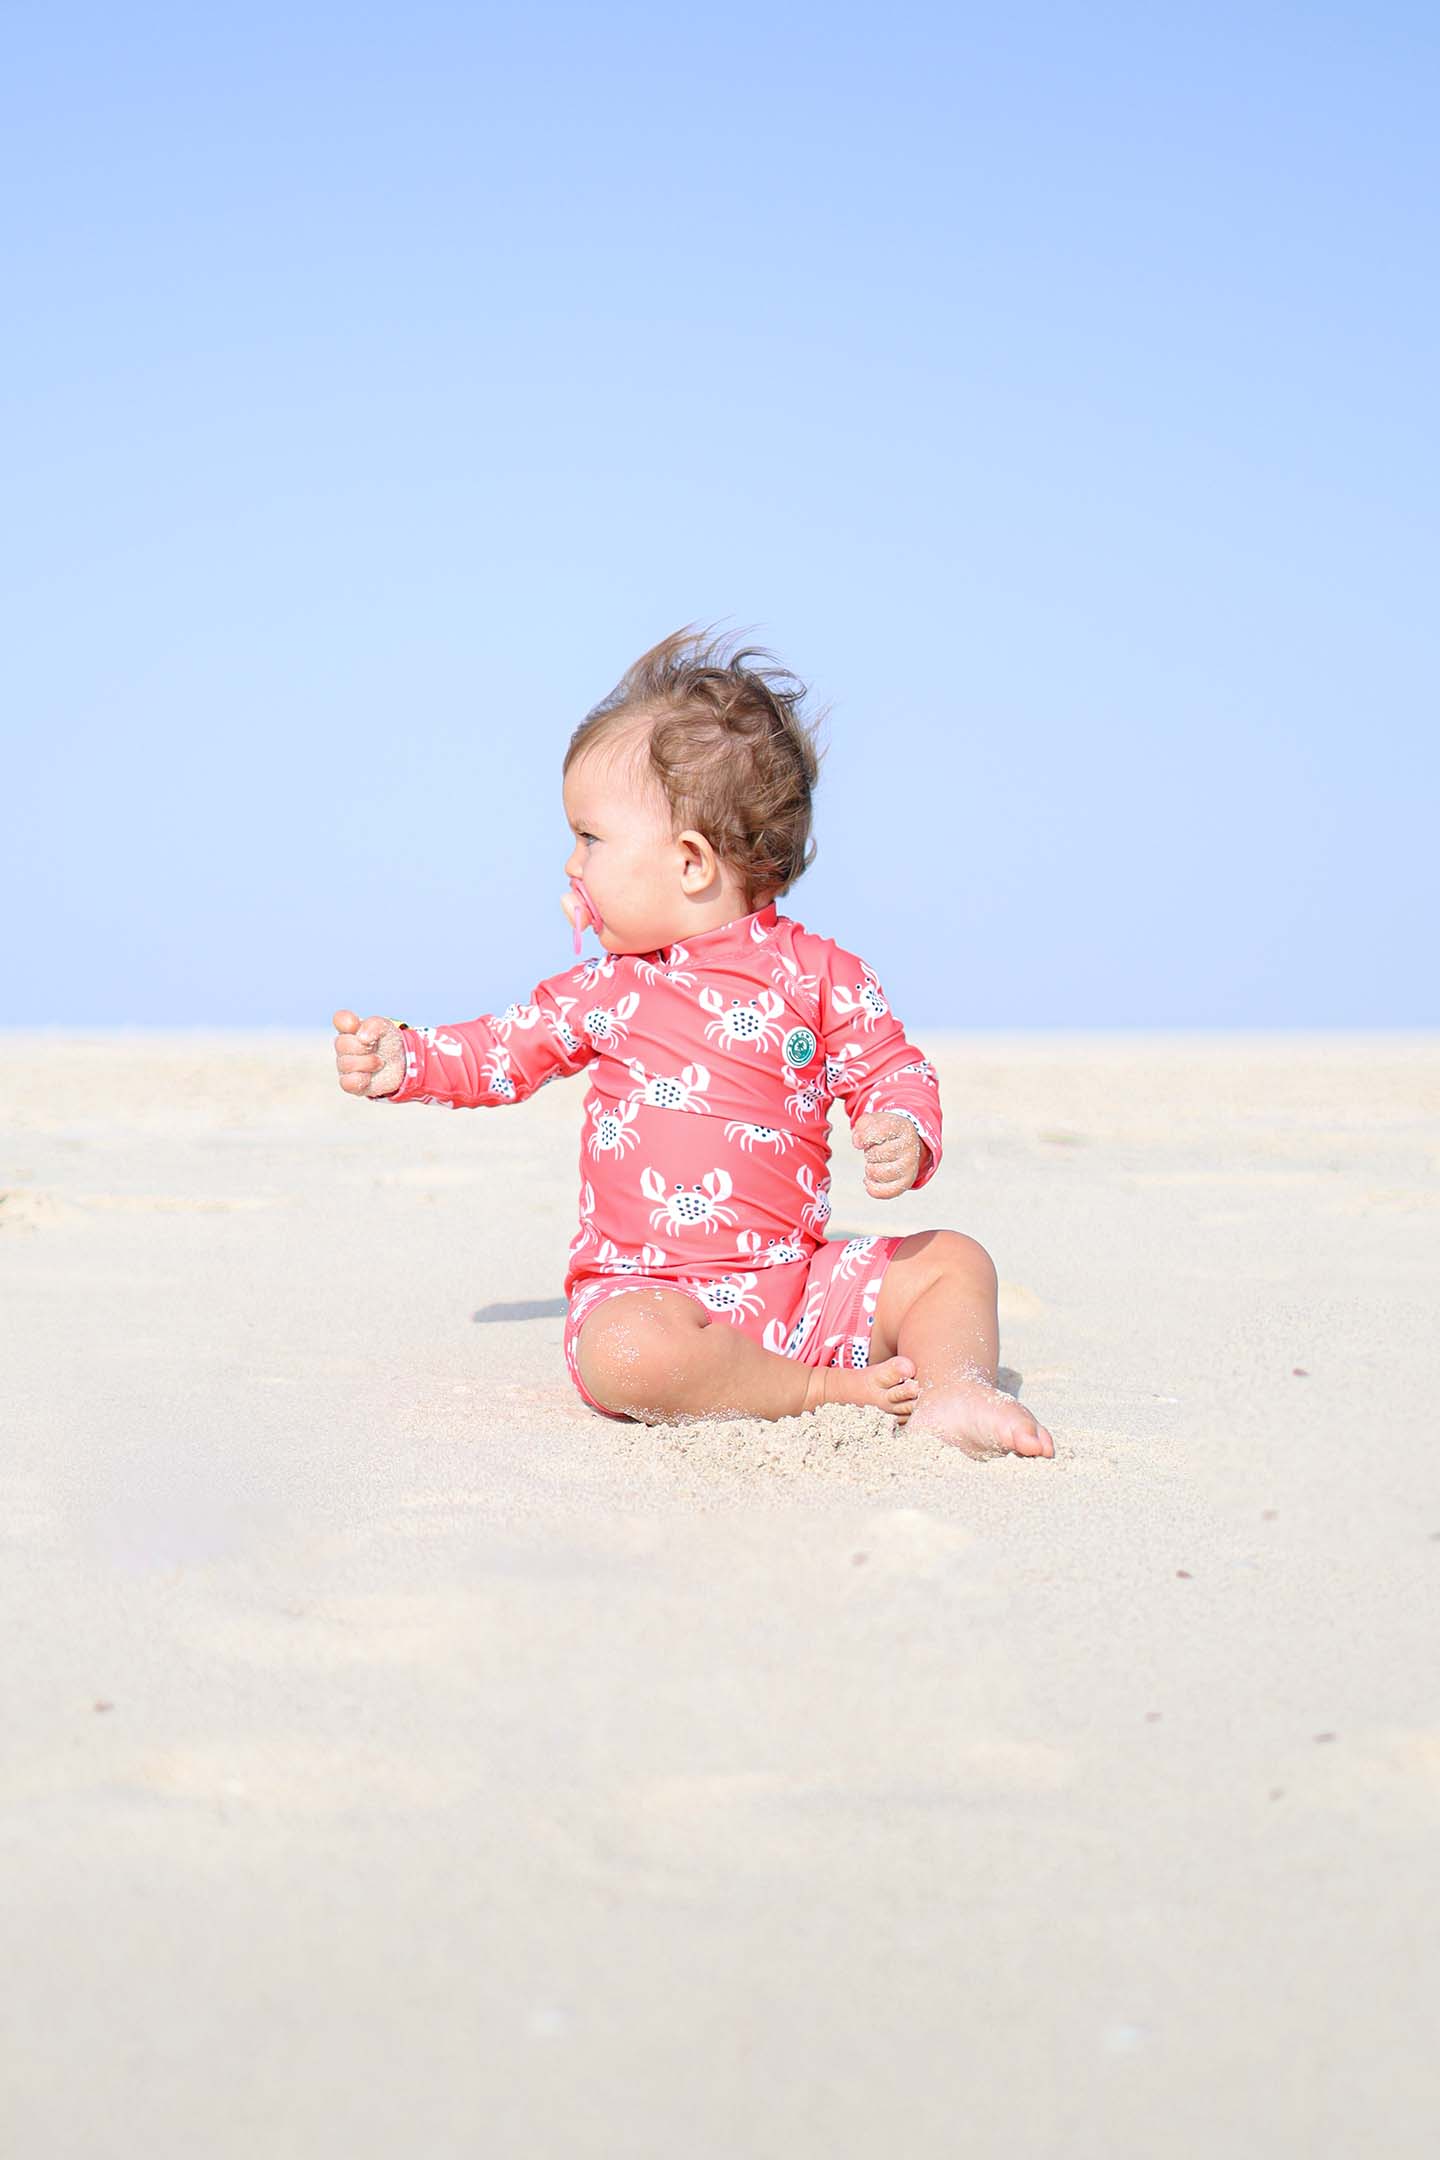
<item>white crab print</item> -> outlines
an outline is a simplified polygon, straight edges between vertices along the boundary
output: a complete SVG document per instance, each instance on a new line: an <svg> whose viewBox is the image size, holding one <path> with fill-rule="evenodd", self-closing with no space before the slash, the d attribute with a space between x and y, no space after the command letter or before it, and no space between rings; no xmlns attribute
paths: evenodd
<svg viewBox="0 0 1440 2160"><path fill-rule="evenodd" d="M637 1107L632 1103L617 1104L614 1109L605 1109L598 1096L592 1099L591 1114L593 1128L587 1139L586 1145L593 1158L597 1160L606 1155L622 1156L627 1149L638 1146L640 1135L634 1128L638 1115Z"/></svg>
<svg viewBox="0 0 1440 2160"><path fill-rule="evenodd" d="M569 976L571 981L581 986L582 994L591 991L597 982L611 979L615 972L615 956L607 953L588 959Z"/></svg>
<svg viewBox="0 0 1440 2160"><path fill-rule="evenodd" d="M711 1075L703 1065L685 1065L677 1076L650 1074L640 1060L630 1059L625 1062L635 1084L629 1100L633 1103L674 1110L708 1113L709 1106L699 1098L710 1087Z"/></svg>
<svg viewBox="0 0 1440 2160"><path fill-rule="evenodd" d="M785 1130L743 1121L730 1121L725 1128L725 1138L736 1141L746 1154L760 1148L783 1154L794 1144L794 1135Z"/></svg>
<svg viewBox="0 0 1440 2160"><path fill-rule="evenodd" d="M835 1264L832 1275L832 1281L845 1280L855 1275L859 1268L869 1257L873 1251L877 1241L874 1236L856 1236L846 1241Z"/></svg>
<svg viewBox="0 0 1440 2160"><path fill-rule="evenodd" d="M854 1369L864 1369L869 1365L870 1343L869 1335L853 1335L836 1334L826 1339L824 1347L828 1350L840 1349L840 1355L834 1362ZM881 1273L865 1284L861 1302L867 1326L872 1328L884 1277ZM852 1244L873 1244L875 1240L851 1240Z"/></svg>
<svg viewBox="0 0 1440 2160"><path fill-rule="evenodd" d="M802 1222L812 1228L818 1234L822 1233L831 1213L830 1180L826 1178L817 1184L809 1164L803 1164L796 1170L795 1179L801 1191L807 1196L808 1204L802 1215Z"/></svg>
<svg viewBox="0 0 1440 2160"><path fill-rule="evenodd" d="M774 1266L791 1264L805 1259L811 1249L800 1226L782 1237L769 1239L761 1264L767 1266Z"/></svg>
<svg viewBox="0 0 1440 2160"><path fill-rule="evenodd" d="M641 1174L640 1185L646 1197L658 1204L651 1210L651 1222L658 1228L674 1230L697 1227L710 1231L720 1223L733 1223L737 1220L736 1211L724 1205L733 1189L733 1182L728 1173L718 1166L690 1187L678 1182L668 1191L664 1180L656 1170L647 1167Z"/></svg>
<svg viewBox="0 0 1440 2160"><path fill-rule="evenodd" d="M798 1354L818 1318L824 1298L823 1286L818 1285L811 1292L804 1308L787 1335L779 1320L772 1320L767 1326L762 1339L763 1347L792 1358Z"/></svg>
<svg viewBox="0 0 1440 2160"><path fill-rule="evenodd" d="M567 1053L574 1055L582 1049L582 1043L569 1024L568 1015L575 1007L577 1000L557 995L555 999L556 1012L552 1015L546 1015L549 1026Z"/></svg>
<svg viewBox="0 0 1440 2160"><path fill-rule="evenodd" d="M584 1013L582 1023L585 1032L596 1046L617 1044L628 1032L628 1024L639 1006L639 996L633 990L621 997L614 1007L594 1007Z"/></svg>
<svg viewBox="0 0 1440 2160"><path fill-rule="evenodd" d="M779 1022L784 1009L783 1000L772 991L759 991L750 999L733 998L727 1006L720 992L709 985L699 992L700 1007L713 1016L705 1028L706 1038L727 1048L736 1045L769 1049L779 1044L786 1032Z"/></svg>
<svg viewBox="0 0 1440 2160"><path fill-rule="evenodd" d="M826 1082L833 1092L843 1097L865 1076L865 1052L862 1046L849 1042L841 1048L838 1055L828 1056L825 1061Z"/></svg>
<svg viewBox="0 0 1440 2160"><path fill-rule="evenodd" d="M777 988L785 992L794 1004L814 1011L819 1001L819 978L802 970L794 959L782 951L777 951L772 958L771 973Z"/></svg>
<svg viewBox="0 0 1440 2160"><path fill-rule="evenodd" d="M757 1291L758 1277L752 1273L740 1273L711 1279L680 1278L685 1284L696 1292L707 1309L715 1313L722 1313L738 1323L742 1313L758 1314L764 1310L764 1299Z"/></svg>
<svg viewBox="0 0 1440 2160"><path fill-rule="evenodd" d="M497 1045L492 1055L484 1062L483 1071L491 1094L503 1100L514 1100L516 1093L514 1080L511 1074L511 1055L503 1045Z"/></svg>
<svg viewBox="0 0 1440 2160"><path fill-rule="evenodd" d="M839 1014L859 1016L866 1031L872 1028L890 1011L880 989L878 979L873 970L862 964L862 981L856 984L853 991L842 985L832 987L832 1003Z"/></svg>
<svg viewBox="0 0 1440 2160"><path fill-rule="evenodd" d="M582 1179L579 1204L579 1229L569 1248L572 1262L582 1254L588 1245L596 1239L597 1232L592 1218L595 1204L595 1196L593 1187L588 1180Z"/></svg>
<svg viewBox="0 0 1440 2160"><path fill-rule="evenodd" d="M422 1027L416 1031L424 1042L432 1049L448 1055L462 1055L463 1046L457 1039L433 1027Z"/></svg>
<svg viewBox="0 0 1440 2160"><path fill-rule="evenodd" d="M869 1344L867 1336L835 1334L826 1338L824 1346L827 1352L839 1351L839 1355L832 1358L828 1361L840 1367L855 1370L864 1370L869 1364Z"/></svg>
<svg viewBox="0 0 1440 2160"><path fill-rule="evenodd" d="M492 1024L495 1032L507 1039L514 1029L527 1030L534 1028L542 1018L540 1008L534 1004L523 1005L510 1004L501 1015L494 1017Z"/></svg>
<svg viewBox="0 0 1440 2160"><path fill-rule="evenodd" d="M669 947L669 960L664 962L645 960L632 956L632 968L644 983L652 985L662 981L678 988L691 988L696 980L695 975L685 969L684 964L689 956L686 948L682 944Z"/></svg>
<svg viewBox="0 0 1440 2160"><path fill-rule="evenodd" d="M666 1256L662 1249L648 1243L633 1251L618 1249L611 1240L605 1239L599 1244L594 1263L608 1273L639 1273L665 1265Z"/></svg>
<svg viewBox="0 0 1440 2160"><path fill-rule="evenodd" d="M790 1115L804 1119L815 1117L825 1106L827 1098L825 1086L817 1075L798 1079L793 1088L786 1093L784 1100L786 1110Z"/></svg>

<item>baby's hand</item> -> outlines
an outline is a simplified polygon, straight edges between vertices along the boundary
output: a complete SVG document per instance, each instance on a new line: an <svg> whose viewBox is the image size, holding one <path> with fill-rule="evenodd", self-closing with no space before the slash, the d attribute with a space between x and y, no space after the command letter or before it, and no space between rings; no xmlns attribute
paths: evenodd
<svg viewBox="0 0 1440 2160"><path fill-rule="evenodd" d="M886 1199L896 1197L912 1185L920 1170L923 1144L914 1126L907 1120L892 1113L870 1113L857 1118L852 1129L852 1143L865 1151L864 1175L866 1192L872 1197Z"/></svg>
<svg viewBox="0 0 1440 2160"><path fill-rule="evenodd" d="M403 1037L399 1029L386 1017L374 1016L362 1022L353 1011L342 1009L335 1012L332 1019L337 1032L334 1038L340 1088L351 1095L378 1097L394 1094L405 1078L405 1054Z"/></svg>

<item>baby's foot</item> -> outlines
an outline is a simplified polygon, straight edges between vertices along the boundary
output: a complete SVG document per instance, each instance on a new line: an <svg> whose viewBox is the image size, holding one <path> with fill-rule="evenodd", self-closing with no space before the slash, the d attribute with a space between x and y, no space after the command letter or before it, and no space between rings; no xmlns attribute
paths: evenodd
<svg viewBox="0 0 1440 2160"><path fill-rule="evenodd" d="M806 1410L818 1408L823 1403L857 1404L882 1410L902 1423L909 1418L918 1395L914 1361L899 1355L858 1371L833 1366L811 1373L806 1398Z"/></svg>
<svg viewBox="0 0 1440 2160"><path fill-rule="evenodd" d="M1054 1457L1053 1438L1025 1406L981 1378L967 1378L933 1384L924 1390L914 1417L911 1432L933 1434L979 1460L1010 1452L1023 1456Z"/></svg>

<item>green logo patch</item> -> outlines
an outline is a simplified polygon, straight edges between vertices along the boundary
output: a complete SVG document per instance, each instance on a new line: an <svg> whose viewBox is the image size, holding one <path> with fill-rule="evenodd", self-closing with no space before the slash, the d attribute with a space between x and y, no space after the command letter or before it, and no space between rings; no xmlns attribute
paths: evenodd
<svg viewBox="0 0 1440 2160"><path fill-rule="evenodd" d="M817 1040L813 1032L802 1025L791 1030L783 1040L782 1055L787 1065L797 1069L809 1064L816 1054Z"/></svg>

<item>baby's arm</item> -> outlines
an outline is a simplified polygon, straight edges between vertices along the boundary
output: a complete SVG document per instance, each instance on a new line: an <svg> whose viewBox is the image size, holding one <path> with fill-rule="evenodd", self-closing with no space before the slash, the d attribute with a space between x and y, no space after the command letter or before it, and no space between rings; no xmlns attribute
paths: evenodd
<svg viewBox="0 0 1440 2160"><path fill-rule="evenodd" d="M448 1107L493 1107L525 1100L553 1077L578 1071L595 1055L593 1044L569 1024L577 999L566 994L572 970L538 985L527 1004L508 1007L504 1013L439 1027L414 1028L378 1015L362 1022L347 1008L334 1014L336 1055L340 1086L345 1092L393 1102L426 1101Z"/></svg>
<svg viewBox="0 0 1440 2160"><path fill-rule="evenodd" d="M820 992L821 1032L831 1093L843 1101L851 1122L853 1144L865 1152L865 1188L872 1197L887 1199L930 1182L943 1154L939 1091L934 1070L890 1010L874 971L857 956L824 940L816 971Z"/></svg>

